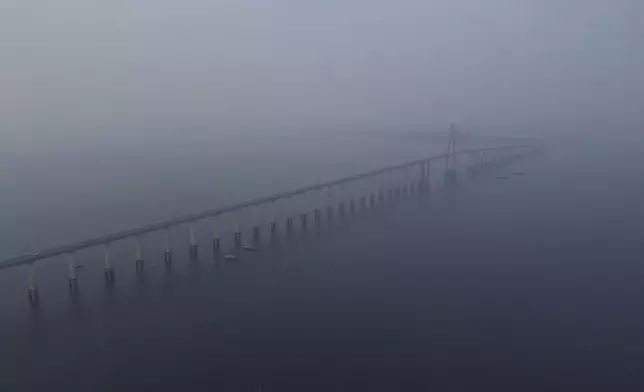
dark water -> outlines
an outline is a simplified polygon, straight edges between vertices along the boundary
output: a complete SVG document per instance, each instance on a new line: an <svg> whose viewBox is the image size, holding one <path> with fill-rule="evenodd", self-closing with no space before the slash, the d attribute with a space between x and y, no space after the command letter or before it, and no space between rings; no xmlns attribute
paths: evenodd
<svg viewBox="0 0 644 392"><path fill-rule="evenodd" d="M298 234L299 238L247 254L235 262L214 260L206 254L195 264L179 258L171 275L154 270L116 290L103 290L89 302L84 294L54 311L25 312L19 322L3 326L2 390L48 389L53 390L175 390L181 388L230 391L351 391L374 390L502 391L639 390L644 386L644 280L643 241L644 185L639 175L644 159L644 142L637 140L610 140L606 138L575 144L573 139L556 140L547 154L462 182L454 189L436 189L427 197L415 196L373 213Z"/></svg>

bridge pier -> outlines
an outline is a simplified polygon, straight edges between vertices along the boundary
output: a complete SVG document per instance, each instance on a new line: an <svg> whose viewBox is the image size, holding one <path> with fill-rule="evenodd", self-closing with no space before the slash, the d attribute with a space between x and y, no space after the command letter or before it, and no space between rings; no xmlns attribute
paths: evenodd
<svg viewBox="0 0 644 392"><path fill-rule="evenodd" d="M402 168L400 171L399 181L398 185L400 189L400 194L401 196L405 196L405 189L407 185L407 172L406 168Z"/></svg>
<svg viewBox="0 0 644 392"><path fill-rule="evenodd" d="M300 202L297 208L300 212L299 216L300 224L300 228L303 230L307 228L308 224L308 215L307 211L309 210L309 202L310 196L308 192L304 192L299 199Z"/></svg>
<svg viewBox="0 0 644 392"><path fill-rule="evenodd" d="M198 257L198 245L193 225L190 225L189 230L189 239L190 243L189 248L189 256L191 260L196 260Z"/></svg>
<svg viewBox="0 0 644 392"><path fill-rule="evenodd" d="M135 235L136 260L136 270L139 272L143 271L144 268L144 264L140 242L140 237Z"/></svg>
<svg viewBox="0 0 644 392"><path fill-rule="evenodd" d="M172 255L173 257L171 244L170 231L168 227L166 230L165 228L165 245L164 260L166 267L170 266L172 262Z"/></svg>
<svg viewBox="0 0 644 392"><path fill-rule="evenodd" d="M242 233L240 229L239 223L236 223L235 230L233 234L234 243L234 247L237 249L241 248L242 246Z"/></svg>
<svg viewBox="0 0 644 392"><path fill-rule="evenodd" d="M109 243L106 243L104 249L104 275L106 282L107 286L109 287L113 285L115 278L115 276L113 268L110 260Z"/></svg>
<svg viewBox="0 0 644 392"><path fill-rule="evenodd" d="M457 151L453 150L449 153L390 167L282 193L208 211L198 214L169 220L161 223L121 232L6 260L0 263L0 269L21 266L29 266L29 300L32 305L38 303L38 288L33 281L33 265L36 261L67 255L69 274L68 278L70 293L79 290L78 270L73 258L79 250L104 246L105 267L104 272L108 287L113 284L115 276L110 260L109 249L111 242L135 238L137 272L143 270L144 262L140 240L145 234L165 230L165 243L164 262L169 269L173 256L170 238L170 228L189 224L190 259L197 260L198 245L193 225L200 220L216 217L222 214L240 214L250 208L255 215L249 224L254 242L259 243L264 220L257 220L257 209L269 204L273 209L268 229L271 240L276 237L278 229L278 218L286 217L286 232L290 235L294 229L293 219L299 218L302 230L308 226L308 213L312 210L316 225L323 221L325 212L330 222L336 213L341 218L345 217L346 209L352 214L359 210L364 212L373 209L402 196L429 191L432 185L431 163L447 161L445 172L441 173L443 168L435 169L436 175L444 175L434 179L437 185L443 180L448 186L456 183L461 172L474 173L510 162L529 151L538 151L530 145L512 145L491 148ZM243 219L237 219L234 234L235 249L243 246L240 225L247 222ZM214 255L220 251L221 243L220 239L215 232L212 239ZM286 205L282 211L275 211L276 203L287 202L293 200L296 205ZM461 156L462 170L457 164L457 158ZM313 200L308 200L306 195L313 196ZM254 249L249 245L248 250Z"/></svg>
<svg viewBox="0 0 644 392"><path fill-rule="evenodd" d="M292 217L288 216L287 215L286 222L286 234L290 236L292 234L293 228L293 221Z"/></svg>
<svg viewBox="0 0 644 392"><path fill-rule="evenodd" d="M78 290L78 282L77 275L76 266L73 255L71 253L67 255L68 259L68 273L69 271L68 282L69 290L71 294L75 294Z"/></svg>
<svg viewBox="0 0 644 392"><path fill-rule="evenodd" d="M219 255L221 248L221 240L220 236L216 227L216 225L214 225L212 232L212 237L211 239L213 254L215 257Z"/></svg>
<svg viewBox="0 0 644 392"><path fill-rule="evenodd" d="M334 198L333 187L329 186L327 190L327 208L326 206L327 212L327 219L329 222L333 220L334 210Z"/></svg>
<svg viewBox="0 0 644 392"><path fill-rule="evenodd" d="M219 237L217 236L213 236L212 241L213 252L214 254L218 254L220 252L221 246L221 241Z"/></svg>
<svg viewBox="0 0 644 392"><path fill-rule="evenodd" d="M424 192L428 191L430 187L431 169L430 163L428 162L423 162L421 165L421 179L419 182L418 186L421 191Z"/></svg>
<svg viewBox="0 0 644 392"><path fill-rule="evenodd" d="M402 171L403 179L402 190L402 194L404 197L408 196L409 192L408 187L409 183L408 178L408 168L403 168Z"/></svg>
<svg viewBox="0 0 644 392"><path fill-rule="evenodd" d="M339 185L337 195L338 193L338 205L337 210L339 218L342 220L344 219L346 214L345 208L345 202L344 200L346 191L342 185Z"/></svg>
<svg viewBox="0 0 644 392"><path fill-rule="evenodd" d="M39 290L34 281L34 270L33 263L28 264L28 294L29 302L32 307L37 307L39 304Z"/></svg>
<svg viewBox="0 0 644 392"><path fill-rule="evenodd" d="M261 242L261 233L260 226L258 222L258 217L257 206L253 206L251 211L252 213L252 238L254 243L257 244Z"/></svg>

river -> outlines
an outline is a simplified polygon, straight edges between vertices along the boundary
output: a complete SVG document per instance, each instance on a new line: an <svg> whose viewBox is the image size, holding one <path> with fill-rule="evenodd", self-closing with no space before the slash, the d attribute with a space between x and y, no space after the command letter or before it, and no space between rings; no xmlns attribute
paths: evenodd
<svg viewBox="0 0 644 392"><path fill-rule="evenodd" d="M462 391L639 390L644 386L644 317L640 306L644 294L642 252L644 183L639 173L644 160L644 144L639 137L590 137L580 143L571 136L552 139L548 152L474 178L461 177L455 188L435 187L429 195L414 195L377 211L303 232L233 262L205 257L193 263L180 256L171 274L163 271L160 259L142 277L118 280L118 289L105 289L99 277L90 285L91 265L83 271L81 296L72 300L59 292L43 299L43 309L32 311L21 298L22 311L12 311L13 323L3 318L2 382L10 389L167 390L182 388L225 391L456 390ZM389 150L389 141L378 151L370 142L353 139L339 148L289 148L290 153L316 157L316 162L329 162L314 171L280 159L283 169L310 179L342 174L347 166L355 171L424 154L428 147L414 142ZM300 182L294 179L275 180L265 165L238 167L267 181L220 196L219 202ZM212 156L219 164L181 166L198 180L179 192L192 195L198 182L206 193L221 189L206 179L214 166L238 170L224 157ZM144 206L140 219L164 209ZM4 288L3 297L25 294ZM206 143L194 143L196 149L208 150ZM262 146L259 151L285 153ZM59 277L64 289L64 268Z"/></svg>

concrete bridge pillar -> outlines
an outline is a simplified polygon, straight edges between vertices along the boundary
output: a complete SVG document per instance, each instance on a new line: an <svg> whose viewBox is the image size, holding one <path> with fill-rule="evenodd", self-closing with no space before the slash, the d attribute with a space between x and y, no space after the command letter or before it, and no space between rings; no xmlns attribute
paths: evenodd
<svg viewBox="0 0 644 392"><path fill-rule="evenodd" d="M78 290L78 281L76 264L74 258L73 254L67 254L68 262L68 274L69 272L68 281L69 289L71 294L75 294Z"/></svg>
<svg viewBox="0 0 644 392"><path fill-rule="evenodd" d="M30 304L34 307L37 307L39 304L39 289L35 283L34 276L34 267L32 262L28 266L28 296Z"/></svg>
<svg viewBox="0 0 644 392"><path fill-rule="evenodd" d="M293 230L293 220L291 216L287 216L286 219L286 231L287 235L291 235Z"/></svg>
<svg viewBox="0 0 644 392"><path fill-rule="evenodd" d="M136 260L136 270L138 271L142 271L144 267L144 263L142 255L142 251L140 242L140 238L139 236L135 236L135 240Z"/></svg>
<svg viewBox="0 0 644 392"><path fill-rule="evenodd" d="M327 220L329 221L333 220L334 204L334 200L333 187L328 187L327 190L327 204L326 202L327 208Z"/></svg>
<svg viewBox="0 0 644 392"><path fill-rule="evenodd" d="M216 224L215 224L213 228L212 235L212 243L213 253L214 255L218 255L221 249L221 240Z"/></svg>
<svg viewBox="0 0 644 392"><path fill-rule="evenodd" d="M235 214L235 223L233 237L234 242L234 246L237 250L238 249L242 247L242 232L241 227L242 215L242 211L244 210L236 210L234 216Z"/></svg>
<svg viewBox="0 0 644 392"><path fill-rule="evenodd" d="M394 174L395 185L394 186L394 195L396 198L400 197L401 193L401 184L400 173L397 171L395 171Z"/></svg>
<svg viewBox="0 0 644 392"><path fill-rule="evenodd" d="M420 165L420 178L421 182L426 179L427 175L427 167L424 161Z"/></svg>
<svg viewBox="0 0 644 392"><path fill-rule="evenodd" d="M308 201L309 197L308 192L305 192L302 196L301 200L302 200L300 207L300 225L301 229L306 229L307 227L307 222L308 216L307 212L308 208Z"/></svg>
<svg viewBox="0 0 644 392"><path fill-rule="evenodd" d="M106 243L104 247L104 275L107 285L110 286L114 283L115 276L113 268L111 264L110 255L110 244Z"/></svg>
<svg viewBox="0 0 644 392"><path fill-rule="evenodd" d="M170 228L166 228L164 231L165 240L165 244L164 261L166 266L167 266L171 265L173 256L171 241Z"/></svg>
<svg viewBox="0 0 644 392"><path fill-rule="evenodd" d="M258 212L258 208L259 207L256 206L252 207L252 215L253 227L252 232L253 242L257 243L261 242L261 231L259 223Z"/></svg>
<svg viewBox="0 0 644 392"><path fill-rule="evenodd" d="M419 184L419 188L423 191L428 191L430 187L431 175L431 165L430 161L426 161L422 163L421 164L421 180Z"/></svg>
<svg viewBox="0 0 644 392"><path fill-rule="evenodd" d="M237 250L238 249L242 247L242 233L241 231L239 222L236 222L234 232L233 234L234 246Z"/></svg>
<svg viewBox="0 0 644 392"><path fill-rule="evenodd" d="M194 227L191 223L189 230L189 256L191 260L196 260L198 257L198 244L196 238Z"/></svg>
<svg viewBox="0 0 644 392"><path fill-rule="evenodd" d="M277 232L276 209L275 203L273 200L270 205L270 209L269 230L269 237L273 240L276 238Z"/></svg>

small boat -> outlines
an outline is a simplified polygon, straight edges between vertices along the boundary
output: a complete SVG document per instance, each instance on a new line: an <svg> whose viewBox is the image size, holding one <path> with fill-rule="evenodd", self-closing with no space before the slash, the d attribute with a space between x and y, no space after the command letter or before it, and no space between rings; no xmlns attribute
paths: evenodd
<svg viewBox="0 0 644 392"><path fill-rule="evenodd" d="M237 256L233 254L227 254L223 256L225 260L233 261L237 260Z"/></svg>

